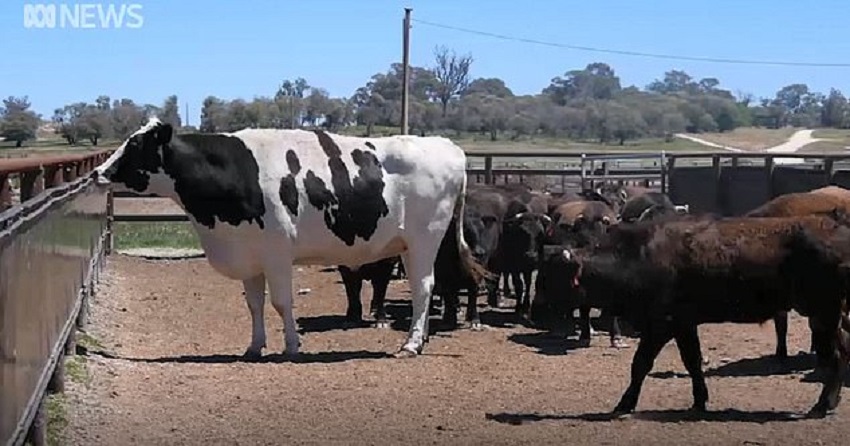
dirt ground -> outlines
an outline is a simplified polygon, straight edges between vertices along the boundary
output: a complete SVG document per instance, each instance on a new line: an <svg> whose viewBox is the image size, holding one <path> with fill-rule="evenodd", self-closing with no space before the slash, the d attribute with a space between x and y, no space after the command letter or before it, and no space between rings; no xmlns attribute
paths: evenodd
<svg viewBox="0 0 850 446"><path fill-rule="evenodd" d="M322 272L319 267L298 268L294 288L310 288L310 293L296 296L296 314L302 335L302 360L293 364L274 356L282 350L282 323L268 302L266 308L269 362L245 363L238 359L250 340L250 320L239 283L215 274L205 260L153 261L116 255L110 258L99 291L93 302L89 333L102 343L105 354L88 353L88 383L69 385L69 425L66 432L68 444L102 445L407 444L535 444L703 444L707 445L832 444L847 441L849 410L846 401L833 416L823 420L791 421L789 413L806 411L818 396L820 384L804 382L813 362L808 355L795 356L786 370L770 359L775 343L772 324L701 326L712 413L700 419L690 418L691 387L674 342L665 348L645 384L636 415L626 420L606 419L626 386L634 347L618 351L609 347L604 332L594 338L591 348L565 350L567 343L541 331L505 324L510 318L500 310L483 312L486 331L460 330L433 334L423 356L406 360L387 357L401 345L406 334L409 297L405 281L393 282L389 294L391 314L402 319L396 328L338 329L345 307L343 289L336 272ZM792 356L809 345L805 319L792 316L788 346ZM365 286L362 301L369 301L372 289Z"/></svg>

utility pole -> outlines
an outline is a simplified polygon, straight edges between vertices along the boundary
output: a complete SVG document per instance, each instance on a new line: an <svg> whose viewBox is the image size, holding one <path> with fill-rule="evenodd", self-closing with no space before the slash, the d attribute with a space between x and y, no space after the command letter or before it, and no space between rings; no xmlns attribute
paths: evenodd
<svg viewBox="0 0 850 446"><path fill-rule="evenodd" d="M402 91L401 131L401 134L408 135L409 105L409 62L410 40L410 15L413 8L404 8L405 12L403 23L403 68Z"/></svg>
<svg viewBox="0 0 850 446"><path fill-rule="evenodd" d="M184 127L188 127L190 125L189 120L189 109L188 102L186 102L185 105L185 120Z"/></svg>

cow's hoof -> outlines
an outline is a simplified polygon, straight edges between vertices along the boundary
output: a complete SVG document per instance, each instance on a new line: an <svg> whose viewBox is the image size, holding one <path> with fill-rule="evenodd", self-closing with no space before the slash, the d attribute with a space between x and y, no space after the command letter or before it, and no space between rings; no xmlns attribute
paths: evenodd
<svg viewBox="0 0 850 446"><path fill-rule="evenodd" d="M282 353L286 358L290 359L294 359L298 357L301 344L300 339L297 343L293 343L286 345L284 350Z"/></svg>
<svg viewBox="0 0 850 446"><path fill-rule="evenodd" d="M591 340L589 339L579 339L577 345L582 348L586 348L590 347L591 343Z"/></svg>
<svg viewBox="0 0 850 446"><path fill-rule="evenodd" d="M707 410L706 403L694 403L689 409L690 412L696 414L703 414L707 412Z"/></svg>
<svg viewBox="0 0 850 446"><path fill-rule="evenodd" d="M623 340L621 339L616 339L611 341L611 347L617 349L625 349L630 348L630 345Z"/></svg>
<svg viewBox="0 0 850 446"><path fill-rule="evenodd" d="M805 419L820 419L824 418L832 412L822 405L816 405L805 414Z"/></svg>
<svg viewBox="0 0 850 446"><path fill-rule="evenodd" d="M472 322L470 325L470 330L475 331L484 331L486 328L486 326L480 322Z"/></svg>
<svg viewBox="0 0 850 446"><path fill-rule="evenodd" d="M612 419L626 419L631 418L633 413L633 409L624 408L617 406L611 413Z"/></svg>
<svg viewBox="0 0 850 446"><path fill-rule="evenodd" d="M380 320L375 322L374 327L378 329L385 329L389 328L390 325L388 321L384 320Z"/></svg>
<svg viewBox="0 0 850 446"><path fill-rule="evenodd" d="M249 348L242 355L243 360L247 362L256 362L262 360L262 354L260 350L256 350Z"/></svg>
<svg viewBox="0 0 850 446"><path fill-rule="evenodd" d="M417 356L417 352L408 349L402 348L393 355L394 358L401 359L413 358Z"/></svg>

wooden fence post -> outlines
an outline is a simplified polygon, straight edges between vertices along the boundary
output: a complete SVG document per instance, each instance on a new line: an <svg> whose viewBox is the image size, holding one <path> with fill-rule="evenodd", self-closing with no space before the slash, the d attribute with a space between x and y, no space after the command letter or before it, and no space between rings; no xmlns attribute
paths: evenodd
<svg viewBox="0 0 850 446"><path fill-rule="evenodd" d="M712 155L712 165L714 173L715 195L715 205L718 211L721 215L725 215L724 195L722 180L722 171L720 155Z"/></svg>
<svg viewBox="0 0 850 446"><path fill-rule="evenodd" d="M830 158L825 158L823 163L825 187L833 184L835 171L834 166L834 159Z"/></svg>
<svg viewBox="0 0 850 446"><path fill-rule="evenodd" d="M23 202L30 199L44 190L44 168L39 168L38 170L20 173L20 201Z"/></svg>
<svg viewBox="0 0 850 446"><path fill-rule="evenodd" d="M765 165L768 196L770 200L776 197L776 189L774 183L775 161L774 156L769 156L765 158Z"/></svg>
<svg viewBox="0 0 850 446"><path fill-rule="evenodd" d="M491 156L485 156L485 184L489 185L494 184L493 171L492 173L493 165L493 161Z"/></svg>
<svg viewBox="0 0 850 446"><path fill-rule="evenodd" d="M0 173L0 211L7 209L12 206L12 199L11 188L10 175L6 173Z"/></svg>
<svg viewBox="0 0 850 446"><path fill-rule="evenodd" d="M586 177L586 171L585 173L586 165L586 155L582 152L580 160L580 183L582 191L587 190Z"/></svg>
<svg viewBox="0 0 850 446"><path fill-rule="evenodd" d="M113 229L114 225L114 197L112 188L110 187L107 192L106 217L106 238L105 255L111 255L113 251L114 243Z"/></svg>

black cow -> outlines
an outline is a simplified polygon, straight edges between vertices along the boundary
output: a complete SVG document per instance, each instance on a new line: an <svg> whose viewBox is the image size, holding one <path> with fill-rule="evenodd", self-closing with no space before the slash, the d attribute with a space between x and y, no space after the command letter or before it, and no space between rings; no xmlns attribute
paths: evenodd
<svg viewBox="0 0 850 446"><path fill-rule="evenodd" d="M566 320L573 321L573 312L578 307L580 316L579 322L580 330L579 341L584 345L589 345L592 333L590 322L590 310L594 307L602 307L585 296L567 292L571 284L572 277L568 274L568 266L563 256L565 249L586 247L598 240L607 230L610 225L615 224L616 214L610 206L601 201L566 202L554 210L552 217L552 222L548 227L536 282L536 293L532 308L531 321L544 326L558 324ZM623 348L628 346L622 339L619 318L615 316L611 320L609 335L612 348Z"/></svg>
<svg viewBox="0 0 850 446"><path fill-rule="evenodd" d="M830 251L832 237L841 236L850 241L850 228L829 215L785 218L687 218L676 221L658 221L613 227L595 246L567 251L564 255L571 266L572 292L582 292L597 300L608 299L608 306L631 322L640 333L640 341L632 362L631 382L614 410L616 414L630 413L635 409L644 380L663 346L674 338L693 385L693 410L705 412L708 393L702 369L702 358L697 326L706 323L763 323L779 311L792 309L809 318L818 356L822 358L826 377L819 399L809 412L811 417L823 417L837 406L847 363L847 334L840 330L848 254L837 255Z"/></svg>
<svg viewBox="0 0 850 446"><path fill-rule="evenodd" d="M624 203L620 211L620 217L621 221L629 223L640 221L644 221L664 215L681 214L688 214L688 209L687 205L681 206L676 206L665 193L649 191L628 199Z"/></svg>
<svg viewBox="0 0 850 446"><path fill-rule="evenodd" d="M385 329L388 325L385 309L385 298L388 286L393 276L393 270L397 265L402 265L400 257L396 256L360 266L357 270L341 265L337 266L346 291L348 306L347 304L346 318L347 322L358 325L363 323L361 298L362 284L364 280L370 281L373 289L373 294L370 306L370 313L375 319L376 327Z"/></svg>
<svg viewBox="0 0 850 446"><path fill-rule="evenodd" d="M447 232L440 245L434 266L435 283L432 291L431 312L437 308L433 296L441 296L444 302L443 315L443 323L453 329L457 324L458 294L464 289L469 295L466 319L475 330L482 328L477 310L477 296L478 288L462 267L460 256L451 252L452 245L457 243L456 235ZM338 268L342 277L348 300L347 319L352 323L362 323L361 317L362 311L361 299L362 281L367 280L371 281L373 288L371 311L376 320L376 327L382 328L387 326L385 307L385 295L395 265L399 265L399 273L403 273L403 264L397 256L361 266L356 272L342 266ZM466 242L473 254L483 265L487 265L496 249L500 232L500 217L493 214L492 198L480 194L467 196L464 214L463 232ZM453 218L447 231L455 231L456 219ZM487 287L493 287L493 278L486 278Z"/></svg>
<svg viewBox="0 0 850 446"><path fill-rule="evenodd" d="M530 308L531 298L531 278L533 273L538 267L540 260L546 228L551 221L550 217L545 213L517 201L512 201L509 205L503 224L502 231L497 257L497 271L511 277L516 295L517 303L515 308L518 315L525 315Z"/></svg>
<svg viewBox="0 0 850 446"><path fill-rule="evenodd" d="M444 305L442 322L449 328L455 328L457 324L457 313L459 305L459 294L464 290L467 297L467 307L465 319L474 331L482 328L477 308L478 286L460 267L460 257L453 253L451 248L455 242L453 234L447 232L440 247L435 263L435 282L433 294L443 297ZM465 211L463 234L475 257L480 264L487 265L496 250L499 239L498 217L480 210L477 201L473 198L468 201ZM455 225L454 220L449 225ZM491 279L489 286L493 287Z"/></svg>

